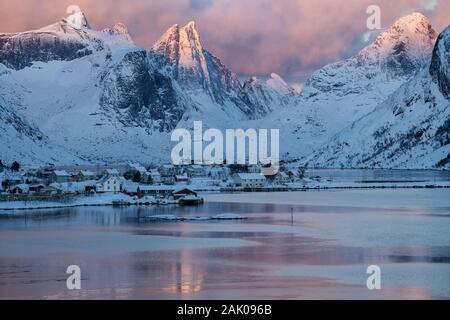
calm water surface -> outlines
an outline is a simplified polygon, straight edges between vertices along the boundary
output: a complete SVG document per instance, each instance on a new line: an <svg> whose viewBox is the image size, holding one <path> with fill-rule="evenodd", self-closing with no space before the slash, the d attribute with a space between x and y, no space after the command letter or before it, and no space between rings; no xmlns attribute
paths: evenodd
<svg viewBox="0 0 450 320"><path fill-rule="evenodd" d="M202 207L129 207L123 208L97 207L33 212L32 216L10 219L0 219L0 298L65 299L132 299L390 299L450 299L450 189L430 190L364 190L258 194L205 195L207 201ZM243 221L203 222L149 222L145 217L163 214L173 214L185 217L209 216L223 213L236 213L249 218ZM79 265L82 271L82 291L68 291L66 287L66 270L69 265ZM379 265L382 270L382 291L369 291L366 287L368 265Z"/></svg>

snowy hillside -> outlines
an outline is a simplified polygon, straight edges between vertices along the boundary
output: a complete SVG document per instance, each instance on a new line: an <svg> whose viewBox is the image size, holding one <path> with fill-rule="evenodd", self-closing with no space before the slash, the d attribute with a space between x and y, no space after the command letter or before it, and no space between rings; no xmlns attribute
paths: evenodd
<svg viewBox="0 0 450 320"><path fill-rule="evenodd" d="M178 126L191 127L194 120L203 120L207 126L228 128L238 121L260 117L275 109L273 100L253 104L236 75L224 66L219 59L203 48L194 21L181 28L173 25L151 50L142 49L135 45L125 25L119 23L100 32L92 30L85 15L80 11L54 24L35 31L12 34L0 34L0 66L7 71L0 73L0 93L6 102L33 124L48 138L50 144L66 146L67 151L93 162L125 162L129 161L154 162L169 160L171 147L170 132ZM280 77L272 87L266 86L267 96L277 98L283 104L295 103L294 95ZM28 144L17 144L18 151L28 148ZM61 157L54 162L65 163L67 158ZM36 153L36 160L40 160L40 155Z"/></svg>
<svg viewBox="0 0 450 320"><path fill-rule="evenodd" d="M131 159L142 161L150 159L163 160L161 150L169 150L167 134L160 131L173 129L182 116L183 110L189 108L187 98L178 90L172 80L150 69L146 51L135 46L129 37L123 34L124 26L103 32L93 31L84 23L76 23L69 17L56 24L35 31L11 35L0 35L6 44L0 48L0 61L14 70L9 69L0 75L0 92L6 101L25 117L37 125L53 144L65 146L69 152L95 162L127 161ZM67 159L53 155L57 163L65 163ZM11 44L32 49L22 51ZM17 148L29 148L27 144Z"/></svg>
<svg viewBox="0 0 450 320"><path fill-rule="evenodd" d="M31 124L6 104L0 96L0 126L1 148L1 160L6 164L10 164L14 161L19 161L22 163L46 164L63 162L68 163L83 163L84 161L73 154L69 153L63 148L50 143L48 139L38 128Z"/></svg>
<svg viewBox="0 0 450 320"><path fill-rule="evenodd" d="M392 94L390 98L376 107L374 111L344 130L331 140L327 146L314 153L309 162L315 166L348 167L408 168L438 168L443 167L450 168L450 88L449 84L450 76L448 67L450 60L450 26L441 35L437 41L432 60L431 67L424 67L421 72Z"/></svg>
<svg viewBox="0 0 450 320"><path fill-rule="evenodd" d="M0 151L4 162L18 157L28 164L41 163L70 164L87 161L97 163L140 162L144 163L169 161L172 145L169 135L174 128L191 128L194 121L201 120L205 127L280 129L282 158L316 166L351 167L423 167L448 166L448 101L450 84L448 36L443 32L435 46L437 36L426 16L414 13L398 20L394 25L386 30L371 44L349 59L326 66L313 74L300 95L275 72L266 79L253 77L243 82L215 56L204 47L194 21L182 27L175 25L168 29L150 49L139 48L134 42L125 25L119 23L102 31L92 30L83 12L77 12L52 25L33 31L0 35L0 129L2 133Z"/></svg>
<svg viewBox="0 0 450 320"><path fill-rule="evenodd" d="M436 34L427 18L419 13L414 13L399 20L391 27L385 31L371 44L349 59L329 65L315 72L307 82L300 98L299 107L291 107L278 114L272 114L264 121L264 125L270 125L281 128L281 134L286 142L283 147L284 154L291 159L304 159L320 146L328 142L331 137L363 116L371 112L391 94L415 75L423 65L427 63L431 57Z"/></svg>

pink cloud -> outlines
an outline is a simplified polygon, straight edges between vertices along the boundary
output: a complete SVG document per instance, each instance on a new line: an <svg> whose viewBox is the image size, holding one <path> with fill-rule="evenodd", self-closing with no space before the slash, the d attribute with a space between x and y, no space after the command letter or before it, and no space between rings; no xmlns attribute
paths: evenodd
<svg viewBox="0 0 450 320"><path fill-rule="evenodd" d="M2 16L0 23L0 32L12 32L38 28L56 21L65 15L65 10L68 5L75 3L81 7L94 27L100 29L120 21L127 24L135 41L144 47L148 47L171 25L175 23L182 24L195 19L206 48L218 56L237 73L263 75L276 72L291 78L297 78L309 73L323 65L344 58L359 49L363 44L358 42L362 35L366 30L366 9L374 0L275 0L150 0L77 0L1 0L0 5ZM421 11L429 17L438 32L450 23L450 1L436 1L436 7L430 6L426 0L377 0L378 5L382 8L382 19L383 27L387 27L400 17L413 11Z"/></svg>

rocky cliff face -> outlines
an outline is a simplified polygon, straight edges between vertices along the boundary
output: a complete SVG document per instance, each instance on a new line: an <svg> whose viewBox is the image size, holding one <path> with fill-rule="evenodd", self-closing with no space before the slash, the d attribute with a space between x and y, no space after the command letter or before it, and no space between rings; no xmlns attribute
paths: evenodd
<svg viewBox="0 0 450 320"><path fill-rule="evenodd" d="M237 109L236 114L240 112L248 119L256 119L264 116L273 110L273 106L278 102L287 103L294 92L277 92L278 96L283 96L280 101L274 101L272 95L276 89L265 86L254 90L249 90L249 82L245 87L241 84L236 75L232 72L215 56L203 48L201 41L194 22L190 22L186 26L182 27L175 25L168 29L152 48L151 52L166 59L159 59L158 68L170 68L174 78L178 81L181 87L195 96L202 93L208 95L219 108L225 109L229 112L233 112L233 108ZM260 97L253 96L257 90ZM267 95L267 100L259 98ZM165 65L167 61L169 66Z"/></svg>
<svg viewBox="0 0 450 320"><path fill-rule="evenodd" d="M433 80L439 87L442 93L445 97L450 98L450 27L448 27L439 37L436 45L434 49L433 54L432 60L430 68L430 74Z"/></svg>
<svg viewBox="0 0 450 320"><path fill-rule="evenodd" d="M189 128L195 120L203 120L205 127L230 128L280 128L283 141L281 148L283 155L290 160L305 161L312 165L339 167L447 167L449 158L449 40L448 29L439 37L433 51L436 35L427 19L418 13L401 19L378 37L375 42L350 59L326 66L311 77L300 96L275 73L266 80L253 77L243 83L219 59L203 47L194 23L170 28L150 50L137 48L123 23L101 31L92 30L84 14L78 12L52 25L35 31L0 35L0 128L3 132L0 151L26 159L58 162L52 150L62 155L60 163L69 163L82 160L108 162L127 161L156 162L170 158L170 132L177 127Z"/></svg>
<svg viewBox="0 0 450 320"><path fill-rule="evenodd" d="M253 77L244 82L241 92L241 98L245 101L247 105L252 105L258 114L259 117L263 117L274 112L280 111L289 106L296 106L298 102L298 93L282 79L279 75L272 73L266 82L254 77Z"/></svg>
<svg viewBox="0 0 450 320"><path fill-rule="evenodd" d="M144 50L127 53L122 60L122 61L109 70L102 80L103 88L100 100L100 104L105 111L110 112L116 112L119 116L120 121L126 126L131 127L139 126L151 130L170 131L175 128L185 112L189 107L189 103L187 99L170 78L156 70L152 70L148 61L147 52Z"/></svg>

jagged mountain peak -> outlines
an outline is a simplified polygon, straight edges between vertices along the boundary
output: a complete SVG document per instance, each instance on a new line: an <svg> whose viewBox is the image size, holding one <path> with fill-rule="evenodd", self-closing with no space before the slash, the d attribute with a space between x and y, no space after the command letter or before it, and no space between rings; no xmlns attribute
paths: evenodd
<svg viewBox="0 0 450 320"><path fill-rule="evenodd" d="M423 14L419 12L412 12L411 14L404 16L400 18L395 22L393 26L405 26L413 28L418 27L423 28L426 30L430 26L431 26L430 20Z"/></svg>
<svg viewBox="0 0 450 320"><path fill-rule="evenodd" d="M374 42L362 50L355 58L359 64L379 64L387 66L389 68L407 70L416 68L430 57L437 37L437 33L433 28L428 18L421 13L416 12L398 19L394 24L379 35Z"/></svg>
<svg viewBox="0 0 450 320"><path fill-rule="evenodd" d="M266 82L269 87L274 90L282 94L288 95L290 94L294 94L296 89L292 88L288 83L287 84L281 76L275 73L271 73L270 77L269 78Z"/></svg>
<svg viewBox="0 0 450 320"><path fill-rule="evenodd" d="M271 73L266 81L262 80L256 76L253 76L244 82L243 87L247 87L252 86L257 87L261 87L263 86L279 94L284 95L290 95L295 94L295 90L288 84L284 80L281 76L275 73Z"/></svg>
<svg viewBox="0 0 450 320"><path fill-rule="evenodd" d="M133 41L128 29L126 25L120 22L113 25L115 26L111 28L107 28L101 31L104 33L106 33L112 36L120 36L124 38L127 41L131 43L133 43Z"/></svg>
<svg viewBox="0 0 450 320"><path fill-rule="evenodd" d="M73 11L75 12L70 12L70 15L66 18L65 19L70 26L76 29L91 29L91 27L89 23L85 14L81 11Z"/></svg>
<svg viewBox="0 0 450 320"><path fill-rule="evenodd" d="M192 20L193 21L190 21L182 28L187 29L188 29L196 31L196 22Z"/></svg>
<svg viewBox="0 0 450 320"><path fill-rule="evenodd" d="M183 67L188 68L205 67L203 49L200 38L195 26L195 22L191 21L185 26L180 28L178 24L175 24L168 29L154 45L152 48L157 53L162 54L168 58L170 62Z"/></svg>

